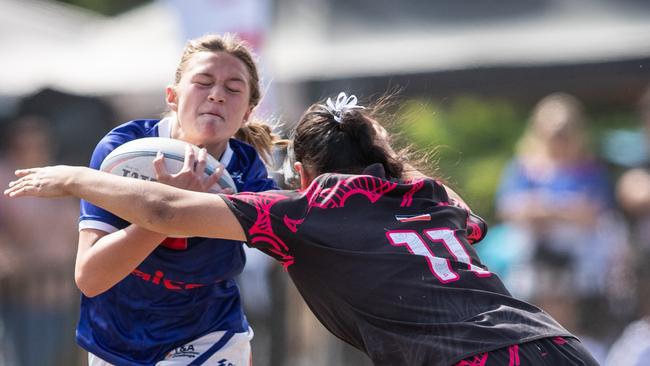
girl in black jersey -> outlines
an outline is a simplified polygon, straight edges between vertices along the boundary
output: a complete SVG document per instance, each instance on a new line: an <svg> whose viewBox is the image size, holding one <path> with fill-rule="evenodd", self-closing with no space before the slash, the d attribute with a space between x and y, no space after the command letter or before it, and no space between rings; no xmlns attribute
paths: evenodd
<svg viewBox="0 0 650 366"><path fill-rule="evenodd" d="M453 365L478 366L507 365L593 365L597 364L576 338L541 309L512 297L501 281L482 264L472 246L485 235L486 223L471 212L453 192L434 179L413 174L390 148L384 131L375 120L371 110L357 105L356 97L341 93L337 99L314 105L302 116L293 136L294 166L300 177L300 189L226 195L214 195L178 189L167 185L118 177L85 168L61 166L20 170L5 193L11 197L29 196L50 197L73 195L89 201L150 230L177 236L197 236L242 240L280 261L287 269L296 286L315 315L333 334L367 354L376 365ZM190 152L186 158L192 167L195 158ZM196 175L198 183L206 182Z"/></svg>

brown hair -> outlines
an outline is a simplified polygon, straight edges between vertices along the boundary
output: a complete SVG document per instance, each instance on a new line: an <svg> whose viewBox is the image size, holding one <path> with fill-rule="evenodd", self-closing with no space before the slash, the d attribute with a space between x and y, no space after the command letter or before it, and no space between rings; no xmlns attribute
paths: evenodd
<svg viewBox="0 0 650 366"><path fill-rule="evenodd" d="M243 141L254 146L257 151L267 166L271 167L278 164L273 161L273 148L276 147L285 150L289 143L287 139L283 139L278 135L273 133L270 126L264 122L254 121L249 121L242 126L236 133L234 137L239 140Z"/></svg>
<svg viewBox="0 0 650 366"><path fill-rule="evenodd" d="M381 106L368 107L364 109L349 109L340 115L340 122L335 121L333 114L329 112L323 104L314 104L302 116L294 132L293 141L293 148L295 159L312 169L317 174L331 172L353 174L359 174L368 166L375 163L380 163L384 168L387 178L401 178L405 166L395 155L380 137L375 126L378 122L374 118Z"/></svg>
<svg viewBox="0 0 650 366"><path fill-rule="evenodd" d="M175 85L179 83L185 70L185 68L190 59L198 52L225 52L237 58L243 62L248 72L249 76L250 94L249 105L253 107L257 106L261 99L261 95L260 80L255 57L248 44L236 35L230 33L226 33L222 36L210 34L188 41L184 48L182 56L176 70L174 83ZM266 163L269 164L273 145L284 143L272 133L270 127L262 121L249 121L242 126L233 137L253 145Z"/></svg>

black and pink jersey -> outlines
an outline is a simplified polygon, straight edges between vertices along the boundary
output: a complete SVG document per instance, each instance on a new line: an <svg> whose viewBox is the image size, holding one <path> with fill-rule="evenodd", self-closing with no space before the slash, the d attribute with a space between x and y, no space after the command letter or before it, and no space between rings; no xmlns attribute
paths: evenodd
<svg viewBox="0 0 650 366"><path fill-rule="evenodd" d="M434 180L424 179L401 183L370 175L322 174L305 191L271 191L223 196L244 228L249 246L263 251L283 264L308 305L325 327L338 337L368 354L376 365L449 365L475 354L545 337L572 335L539 308L512 297L499 278L482 264L471 244L484 236L486 229L484 221L451 202L444 187Z"/></svg>

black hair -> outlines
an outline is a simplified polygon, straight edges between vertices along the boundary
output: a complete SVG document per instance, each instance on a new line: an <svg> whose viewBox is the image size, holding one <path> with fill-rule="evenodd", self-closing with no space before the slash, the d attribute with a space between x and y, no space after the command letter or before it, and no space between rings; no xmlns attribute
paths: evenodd
<svg viewBox="0 0 650 366"><path fill-rule="evenodd" d="M360 174L368 166L379 162L383 167L387 178L401 179L404 166L380 137L374 124L380 123L373 118L374 108L362 108L348 109L336 116L340 121L336 120L334 115L322 104L314 104L304 113L296 127L293 137L293 148L295 159L312 170L316 175L329 172L349 174Z"/></svg>

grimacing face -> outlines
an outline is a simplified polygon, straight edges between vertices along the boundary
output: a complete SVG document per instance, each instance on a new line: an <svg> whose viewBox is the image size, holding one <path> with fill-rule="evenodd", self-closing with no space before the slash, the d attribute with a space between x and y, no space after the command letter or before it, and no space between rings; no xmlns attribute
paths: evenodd
<svg viewBox="0 0 650 366"><path fill-rule="evenodd" d="M197 145L206 147L211 153L219 155L225 150L227 142L249 117L253 108L250 104L250 96L249 73L244 63L236 57L224 52L210 52L206 51L197 53L188 61L179 83L175 86L167 88L167 103L172 111L176 111L177 117L176 123L171 136Z"/></svg>

